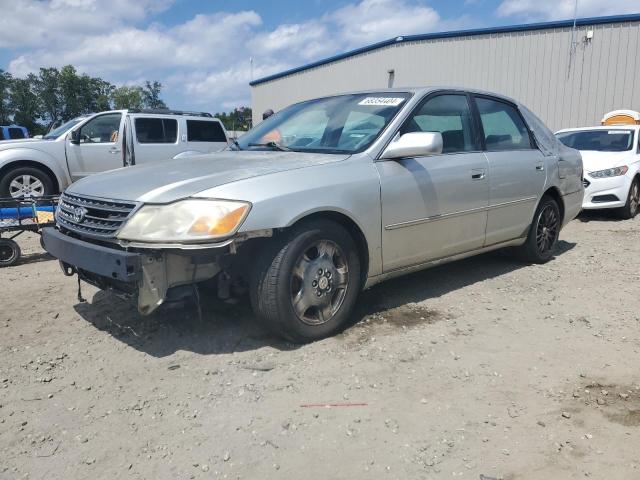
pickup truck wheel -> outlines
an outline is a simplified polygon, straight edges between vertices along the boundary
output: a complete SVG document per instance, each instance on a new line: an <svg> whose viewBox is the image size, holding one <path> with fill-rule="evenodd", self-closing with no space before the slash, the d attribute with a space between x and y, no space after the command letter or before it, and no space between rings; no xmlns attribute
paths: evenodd
<svg viewBox="0 0 640 480"><path fill-rule="evenodd" d="M350 234L340 225L327 219L304 223L287 232L283 236L274 238L260 256L252 274L250 289L251 301L255 312L276 333L296 343L304 343L330 336L346 325L355 304L360 288L360 262L356 246Z"/></svg>
<svg viewBox="0 0 640 480"><path fill-rule="evenodd" d="M519 255L525 262L542 264L547 262L553 257L553 253L558 239L561 226L561 217L559 208L557 202L552 198L548 196L544 196L541 200L537 208L525 243L519 249Z"/></svg>
<svg viewBox="0 0 640 480"><path fill-rule="evenodd" d="M0 267L5 267L10 266L14 264L19 260L21 255L21 251L19 246L14 240L8 239L0 238Z"/></svg>
<svg viewBox="0 0 640 480"><path fill-rule="evenodd" d="M0 180L0 196L17 198L36 197L53 194L53 183L50 177L43 171L34 167L17 167L7 172Z"/></svg>

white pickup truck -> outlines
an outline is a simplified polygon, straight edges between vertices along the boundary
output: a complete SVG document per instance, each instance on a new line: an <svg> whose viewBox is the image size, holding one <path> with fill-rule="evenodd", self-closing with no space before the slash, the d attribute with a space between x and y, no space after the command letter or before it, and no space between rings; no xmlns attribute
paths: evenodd
<svg viewBox="0 0 640 480"><path fill-rule="evenodd" d="M0 141L0 197L29 197L55 194L62 191L71 183L85 176L129 165L156 162L197 154L209 153L225 148L228 143L227 133L221 122L207 113L164 110L114 110L75 118L39 139L29 139Z"/></svg>

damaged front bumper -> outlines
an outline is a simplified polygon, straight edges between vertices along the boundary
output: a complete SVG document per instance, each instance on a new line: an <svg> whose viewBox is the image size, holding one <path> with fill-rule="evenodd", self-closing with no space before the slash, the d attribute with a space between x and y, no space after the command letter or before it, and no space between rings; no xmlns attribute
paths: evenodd
<svg viewBox="0 0 640 480"><path fill-rule="evenodd" d="M230 245L196 250L174 250L163 248L138 248L133 251L93 243L67 235L52 227L42 229L42 236L45 248L49 253L60 260L63 270L67 274L77 273L81 279L101 289L115 291L137 299L138 310L143 314L149 314L158 308L165 300L170 289L182 286L195 284L215 277L221 270L218 257L229 250Z"/></svg>

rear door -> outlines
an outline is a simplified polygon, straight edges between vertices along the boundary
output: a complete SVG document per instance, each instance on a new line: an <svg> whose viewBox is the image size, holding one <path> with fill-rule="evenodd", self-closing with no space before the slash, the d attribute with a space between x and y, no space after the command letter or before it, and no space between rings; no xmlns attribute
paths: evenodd
<svg viewBox="0 0 640 480"><path fill-rule="evenodd" d="M381 183L382 213L383 267L386 272L480 248L484 245L488 199L488 166L486 157L481 150L468 95L460 92L443 93L428 96L412 113L397 134L412 132L441 132L443 139L443 152L439 155L376 161Z"/></svg>
<svg viewBox="0 0 640 480"><path fill-rule="evenodd" d="M120 140L123 128L123 114L119 112L98 115L92 118L79 128L79 134L80 144L72 144L69 135L66 141L66 151L68 167L73 181L88 175L121 167L123 164Z"/></svg>
<svg viewBox="0 0 640 480"><path fill-rule="evenodd" d="M475 103L480 122L482 138L489 167L489 207L485 245L490 245L525 236L532 220L535 209L545 186L547 171L546 159L536 146L534 139L516 106L504 100L488 96L474 95Z"/></svg>
<svg viewBox="0 0 640 480"><path fill-rule="evenodd" d="M221 124L218 120L212 119L186 119L186 125L188 150L203 153L207 153L221 150L228 145L227 137Z"/></svg>
<svg viewBox="0 0 640 480"><path fill-rule="evenodd" d="M179 140L179 123L177 118L171 117L139 116L132 116L135 162L138 165L155 162L165 161L171 159L184 150Z"/></svg>

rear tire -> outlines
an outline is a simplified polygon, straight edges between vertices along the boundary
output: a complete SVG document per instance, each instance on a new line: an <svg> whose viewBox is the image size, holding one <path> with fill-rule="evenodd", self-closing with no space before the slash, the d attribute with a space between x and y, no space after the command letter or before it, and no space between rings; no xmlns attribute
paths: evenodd
<svg viewBox="0 0 640 480"><path fill-rule="evenodd" d="M558 239L562 221L558 204L551 196L544 196L541 200L537 208L526 240L524 244L518 248L518 256L523 260L529 263L533 263L542 264L547 262L553 257L553 253Z"/></svg>
<svg viewBox="0 0 640 480"><path fill-rule="evenodd" d="M254 312L277 334L296 343L304 343L318 340L334 334L346 325L353 310L361 285L359 256L354 240L342 226L332 221L323 219L302 223L270 241L259 256L250 279L250 296Z"/></svg>
<svg viewBox="0 0 640 480"><path fill-rule="evenodd" d="M633 219L637 215L640 202L640 183L638 178L634 178L629 190L625 206L620 208L616 212L620 218L625 219Z"/></svg>
<svg viewBox="0 0 640 480"><path fill-rule="evenodd" d="M0 238L0 267L4 267L11 266L18 262L21 256L21 251L19 245L13 240Z"/></svg>
<svg viewBox="0 0 640 480"><path fill-rule="evenodd" d="M11 197L15 198L36 197L47 195L52 195L54 192L53 182L47 173L40 169L35 167L18 167L8 171L0 180L0 197Z"/></svg>

